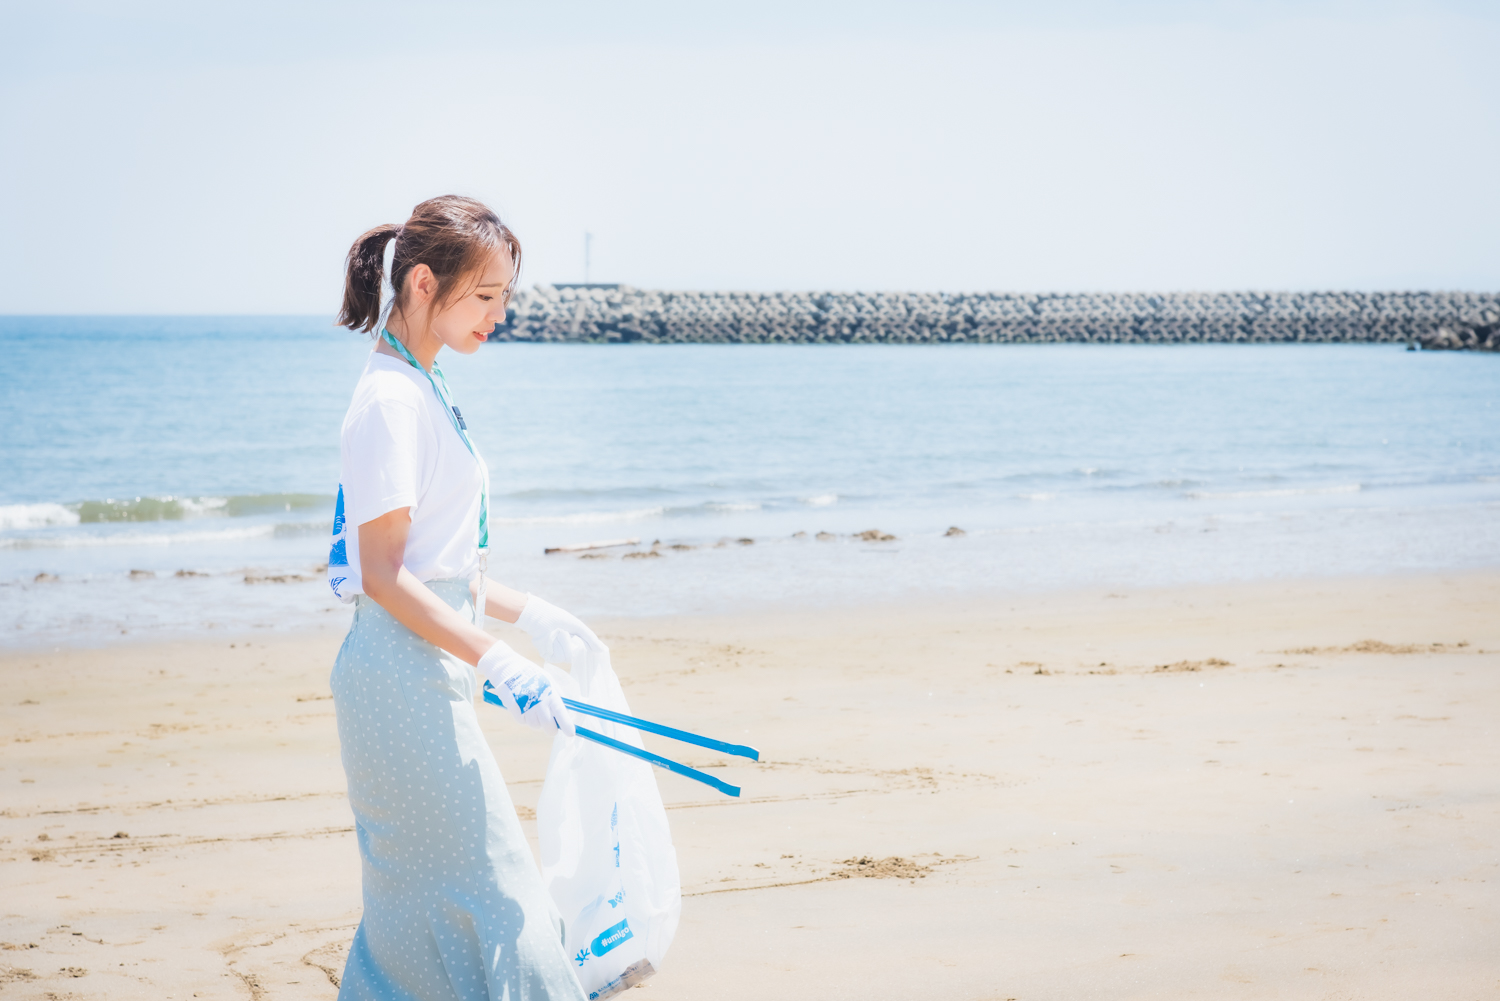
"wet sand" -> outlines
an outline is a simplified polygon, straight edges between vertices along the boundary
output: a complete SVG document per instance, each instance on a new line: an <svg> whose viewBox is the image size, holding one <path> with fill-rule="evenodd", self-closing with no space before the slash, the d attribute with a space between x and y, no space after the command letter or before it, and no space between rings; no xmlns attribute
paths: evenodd
<svg viewBox="0 0 1500 1001"><path fill-rule="evenodd" d="M660 772L684 879L683 922L664 969L638 995L663 1001L776 997L1001 999L1152 998L1473 998L1500 986L1500 572L954 600L944 605L600 622L636 711L762 748L760 765L656 745L745 788L738 802ZM0 998L331 998L359 912L359 871L326 677L341 637L332 631L291 638L244 637L0 657ZM542 781L548 742L485 707L479 711L527 826Z"/></svg>

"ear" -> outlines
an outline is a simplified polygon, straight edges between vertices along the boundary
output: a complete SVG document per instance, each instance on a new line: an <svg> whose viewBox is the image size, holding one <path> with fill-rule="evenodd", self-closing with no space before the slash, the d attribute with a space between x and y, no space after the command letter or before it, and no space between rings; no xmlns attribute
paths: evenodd
<svg viewBox="0 0 1500 1001"><path fill-rule="evenodd" d="M419 263L412 268L407 277L407 286L412 296L411 305L418 307L423 306L430 302L436 294L438 282L435 275L427 264Z"/></svg>

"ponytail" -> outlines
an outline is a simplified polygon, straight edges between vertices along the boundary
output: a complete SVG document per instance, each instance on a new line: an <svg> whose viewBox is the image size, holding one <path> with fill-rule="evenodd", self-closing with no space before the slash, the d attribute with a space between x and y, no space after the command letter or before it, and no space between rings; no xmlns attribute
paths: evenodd
<svg viewBox="0 0 1500 1001"><path fill-rule="evenodd" d="M371 332L379 322L386 245L397 236L401 228L393 223L373 228L358 238L350 249L346 261L346 280L342 310L336 324L361 332Z"/></svg>

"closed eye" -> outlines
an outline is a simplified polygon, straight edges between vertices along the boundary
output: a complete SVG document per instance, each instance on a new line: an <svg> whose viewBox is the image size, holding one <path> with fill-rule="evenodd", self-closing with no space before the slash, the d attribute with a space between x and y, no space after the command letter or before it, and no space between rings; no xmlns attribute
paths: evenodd
<svg viewBox="0 0 1500 1001"><path fill-rule="evenodd" d="M495 297L488 295L480 294L479 297L481 301L488 302L490 301Z"/></svg>

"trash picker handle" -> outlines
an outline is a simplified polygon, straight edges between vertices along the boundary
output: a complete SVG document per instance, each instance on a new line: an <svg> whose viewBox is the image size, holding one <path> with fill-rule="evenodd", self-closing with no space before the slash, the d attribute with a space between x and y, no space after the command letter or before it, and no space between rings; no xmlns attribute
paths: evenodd
<svg viewBox="0 0 1500 1001"><path fill-rule="evenodd" d="M576 712L629 726L691 744L758 761L759 753L757 749L746 745L731 744L594 706L564 697L563 703Z"/></svg>
<svg viewBox="0 0 1500 1001"><path fill-rule="evenodd" d="M741 790L705 773L643 749L637 748L583 727L575 725L575 732L579 736L664 768L675 773L708 785L731 797L739 797ZM493 691L485 690L483 696L485 701L503 708L503 704Z"/></svg>
<svg viewBox="0 0 1500 1001"><path fill-rule="evenodd" d="M739 797L741 790L701 771L671 760L646 750L634 747L581 726L574 726L578 736L652 763L675 773L708 785L731 797Z"/></svg>

